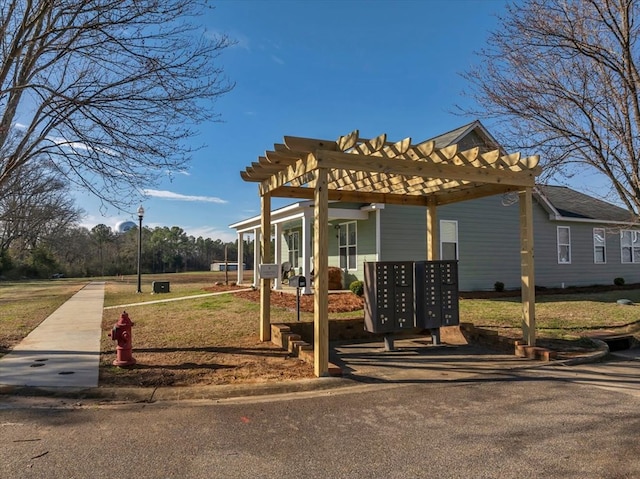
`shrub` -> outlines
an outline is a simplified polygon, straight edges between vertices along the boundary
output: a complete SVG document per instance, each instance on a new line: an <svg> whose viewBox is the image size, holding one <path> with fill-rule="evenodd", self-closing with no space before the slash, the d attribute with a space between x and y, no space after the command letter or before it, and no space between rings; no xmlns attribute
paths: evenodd
<svg viewBox="0 0 640 479"><path fill-rule="evenodd" d="M350 283L349 288L352 292L358 296L362 296L364 293L364 285L363 281L357 280Z"/></svg>
<svg viewBox="0 0 640 479"><path fill-rule="evenodd" d="M624 278L620 277L616 277L613 282L615 286L622 286L626 283L625 282Z"/></svg>
<svg viewBox="0 0 640 479"><path fill-rule="evenodd" d="M494 283L494 290L497 292L503 292L505 286L503 282L498 281Z"/></svg>

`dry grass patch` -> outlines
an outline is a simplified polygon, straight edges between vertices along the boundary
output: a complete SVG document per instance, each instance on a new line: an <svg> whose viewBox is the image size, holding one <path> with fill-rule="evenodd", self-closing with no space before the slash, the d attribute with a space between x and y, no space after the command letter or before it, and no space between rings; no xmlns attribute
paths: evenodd
<svg viewBox="0 0 640 479"><path fill-rule="evenodd" d="M87 284L87 281L60 279L51 281L47 280L21 281L0 281L0 356L6 353L25 337L46 318L78 291Z"/></svg>
<svg viewBox="0 0 640 479"><path fill-rule="evenodd" d="M257 334L259 321L259 305L253 302L237 297L233 292L220 295L172 302L126 307L127 312L134 323L133 334L133 354L138 364L128 369L115 368L111 364L115 357L115 343L106 335L120 315L121 310L106 310L103 316L103 330L100 381L101 385L158 386L184 386L299 379L313 377L313 369L311 365L289 355L269 342L261 343ZM182 282L179 291L192 295L207 293L219 273L212 277L198 276ZM112 304L129 303L130 293L123 291L123 284L107 284L107 297ZM169 298L167 294L153 295L152 300ZM141 295L137 295L137 299L146 299Z"/></svg>

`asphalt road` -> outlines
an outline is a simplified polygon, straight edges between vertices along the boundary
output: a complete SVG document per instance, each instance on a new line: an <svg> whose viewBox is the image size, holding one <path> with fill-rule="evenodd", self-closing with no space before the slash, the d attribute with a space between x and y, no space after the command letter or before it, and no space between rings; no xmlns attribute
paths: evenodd
<svg viewBox="0 0 640 479"><path fill-rule="evenodd" d="M459 382L411 382L404 384L368 384L351 389L247 399L127 404L74 403L51 399L0 398L0 478L269 478L294 477L319 478L640 478L640 408L639 361L625 361L585 366L535 369L467 378Z"/></svg>

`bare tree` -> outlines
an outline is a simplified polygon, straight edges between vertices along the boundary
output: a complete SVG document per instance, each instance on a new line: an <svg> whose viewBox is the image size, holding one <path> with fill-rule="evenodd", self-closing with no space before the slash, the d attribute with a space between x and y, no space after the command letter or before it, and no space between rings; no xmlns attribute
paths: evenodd
<svg viewBox="0 0 640 479"><path fill-rule="evenodd" d="M17 256L26 255L47 238L60 233L76 222L80 215L80 210L75 207L66 181L61 180L57 174L41 166L26 164L19 168L16 174L0 186L0 253L13 249Z"/></svg>
<svg viewBox="0 0 640 479"><path fill-rule="evenodd" d="M509 148L532 149L541 154L548 173L571 175L596 172L605 176L612 186L609 192L618 198L634 216L640 214L640 44L640 0L524 0L509 6L498 27L489 38L487 47L479 53L482 62L464 75L472 83L473 95L480 106L474 114L503 121L504 144Z"/></svg>
<svg viewBox="0 0 640 479"><path fill-rule="evenodd" d="M197 28L191 21L209 8L205 0L7 0L0 3L0 186L19 172L20 166L46 158L71 182L82 186L110 204L122 207L138 202L140 187L156 182L160 176L183 169L192 151L184 144L200 121L219 119L213 108L214 101L232 88L217 63L218 55L231 43L226 36L210 34Z"/></svg>

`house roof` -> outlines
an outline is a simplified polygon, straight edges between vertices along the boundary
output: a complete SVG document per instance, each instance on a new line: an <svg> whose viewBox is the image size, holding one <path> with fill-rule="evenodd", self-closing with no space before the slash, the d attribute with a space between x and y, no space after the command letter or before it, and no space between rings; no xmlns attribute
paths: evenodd
<svg viewBox="0 0 640 479"><path fill-rule="evenodd" d="M430 139L435 142L435 148L443 148L459 142L470 133L475 130L485 143L492 149L500 148L499 144L495 139L482 124L478 119L472 122Z"/></svg>
<svg viewBox="0 0 640 479"><path fill-rule="evenodd" d="M620 222L625 223L634 221L634 219L628 210L564 186L546 185L537 185L538 194L542 193L543 199L542 205L553 215L558 219L577 220L591 220L607 222Z"/></svg>

